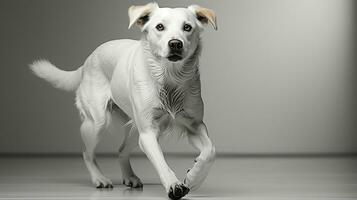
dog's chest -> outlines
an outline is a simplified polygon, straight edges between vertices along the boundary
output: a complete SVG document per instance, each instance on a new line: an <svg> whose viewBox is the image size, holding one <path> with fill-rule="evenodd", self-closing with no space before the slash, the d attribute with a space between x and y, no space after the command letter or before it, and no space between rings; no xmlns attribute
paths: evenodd
<svg viewBox="0 0 357 200"><path fill-rule="evenodd" d="M174 117L177 114L183 110L183 107L185 99L185 88L177 85L169 84L163 84L163 85L159 90L159 97L161 108L166 111Z"/></svg>
<svg viewBox="0 0 357 200"><path fill-rule="evenodd" d="M165 84L159 89L159 98L160 102L159 106L154 108L152 114L154 122L158 125L161 131L169 129L175 128L177 124L177 121L181 119L185 116L184 105L186 93L184 88L176 86Z"/></svg>

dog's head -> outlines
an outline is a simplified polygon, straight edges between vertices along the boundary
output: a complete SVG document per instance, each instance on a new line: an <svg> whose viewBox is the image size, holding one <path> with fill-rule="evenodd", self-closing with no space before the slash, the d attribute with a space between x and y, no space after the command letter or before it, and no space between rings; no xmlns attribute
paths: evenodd
<svg viewBox="0 0 357 200"><path fill-rule="evenodd" d="M194 53L199 44L200 37L200 33L203 29L203 26L209 23L217 30L217 26L215 13L212 10L195 5L190 6L187 8L161 8L155 3L150 3L143 6L131 6L128 11L130 20L129 28L135 24L139 26L150 46L151 52L160 59L171 62L178 62L183 61Z"/></svg>

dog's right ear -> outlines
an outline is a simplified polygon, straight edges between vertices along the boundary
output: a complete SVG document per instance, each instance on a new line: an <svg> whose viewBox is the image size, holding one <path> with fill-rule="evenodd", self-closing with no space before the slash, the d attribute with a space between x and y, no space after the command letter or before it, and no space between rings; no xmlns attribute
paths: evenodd
<svg viewBox="0 0 357 200"><path fill-rule="evenodd" d="M141 29L149 19L150 15L155 9L159 8L158 4L156 2L152 2L142 6L131 6L128 10L129 20L130 20L128 29L130 29L133 25L135 22Z"/></svg>

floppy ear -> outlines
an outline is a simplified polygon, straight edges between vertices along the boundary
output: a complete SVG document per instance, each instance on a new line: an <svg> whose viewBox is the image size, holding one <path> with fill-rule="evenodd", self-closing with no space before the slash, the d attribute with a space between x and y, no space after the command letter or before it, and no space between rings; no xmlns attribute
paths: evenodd
<svg viewBox="0 0 357 200"><path fill-rule="evenodd" d="M131 6L128 10L129 20L130 20L128 28L129 30L135 22L139 27L143 27L143 26L149 19L150 14L156 9L159 8L156 2L152 2L142 6Z"/></svg>
<svg viewBox="0 0 357 200"><path fill-rule="evenodd" d="M188 9L195 13L198 20L203 24L205 24L210 23L216 31L218 29L217 25L216 16L214 11L210 9L201 7L197 5L192 5L188 7Z"/></svg>

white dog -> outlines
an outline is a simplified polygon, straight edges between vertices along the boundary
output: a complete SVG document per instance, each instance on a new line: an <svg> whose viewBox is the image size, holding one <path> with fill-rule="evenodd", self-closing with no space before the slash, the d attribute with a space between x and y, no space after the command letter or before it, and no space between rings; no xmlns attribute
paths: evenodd
<svg viewBox="0 0 357 200"><path fill-rule="evenodd" d="M134 24L138 25L143 33L141 41L131 40L116 40L105 43L97 48L76 71L64 71L57 68L46 60L35 61L30 67L36 75L52 83L55 87L69 91L76 90L76 103L83 121L80 129L85 148L83 155L85 163L90 173L92 181L98 188L112 188L112 182L102 174L95 160L94 152L103 131L111 123L116 123L114 115L125 117L132 126L126 128L125 139L119 150L119 159L125 185L132 187L142 187L142 182L133 172L129 159L130 152L139 144L141 149L147 156L157 171L161 181L171 199L179 199L187 194L191 190L197 189L203 182L215 158L215 149L208 135L206 126L203 122L203 102L201 96L200 78L198 66L201 48L200 35L203 29L203 25L210 24L217 30L216 17L212 10L194 5L187 8L159 8L155 2L142 6L131 6L128 11L130 20L129 29ZM189 170L183 183L179 181L166 162L158 142L158 137L166 132L178 132L187 134L189 143L199 150L200 154L195 160L194 166Z"/></svg>

